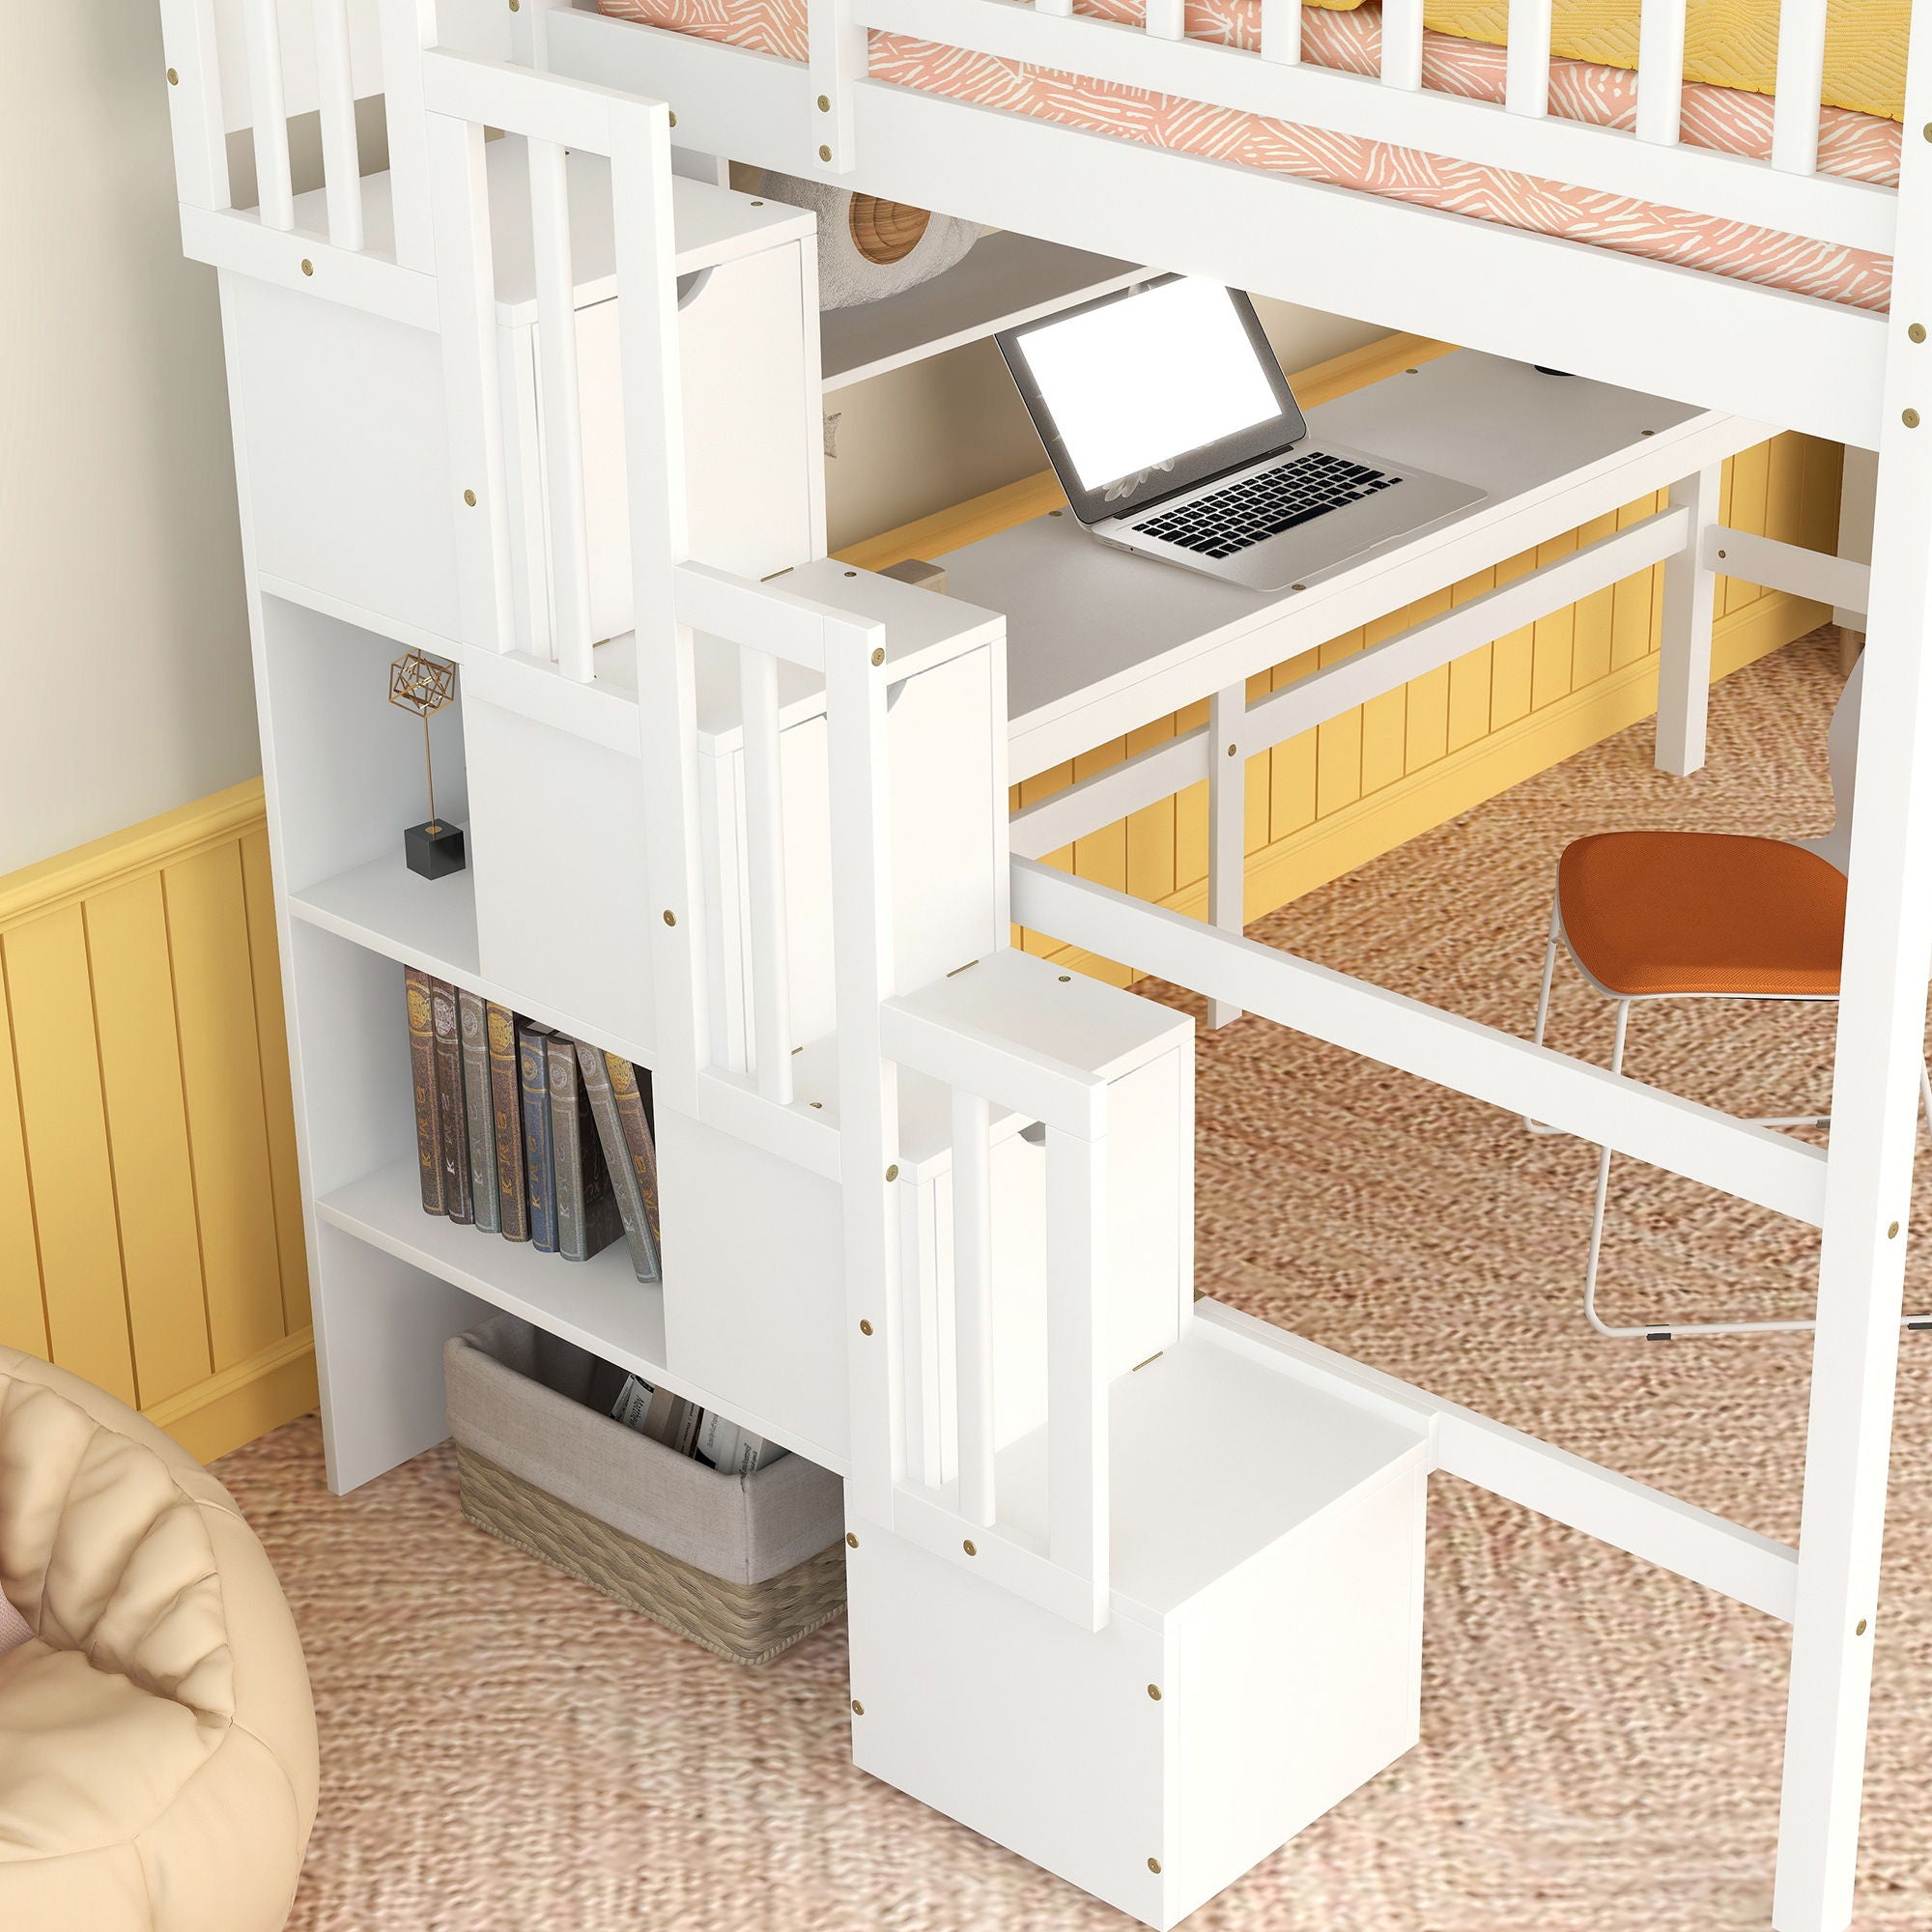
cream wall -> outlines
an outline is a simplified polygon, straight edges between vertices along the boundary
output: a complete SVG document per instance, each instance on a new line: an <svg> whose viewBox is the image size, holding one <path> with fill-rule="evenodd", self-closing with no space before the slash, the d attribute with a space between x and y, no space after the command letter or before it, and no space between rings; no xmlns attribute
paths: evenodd
<svg viewBox="0 0 1932 1932"><path fill-rule="evenodd" d="M9 184L0 258L0 875L250 776L258 764L213 276L180 256L156 0L80 0L76 3L8 6L8 59L0 73L0 178Z"/></svg>

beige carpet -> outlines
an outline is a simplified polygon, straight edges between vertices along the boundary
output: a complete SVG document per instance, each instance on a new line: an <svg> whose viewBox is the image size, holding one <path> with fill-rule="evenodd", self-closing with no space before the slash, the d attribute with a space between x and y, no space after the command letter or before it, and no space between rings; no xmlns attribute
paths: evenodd
<svg viewBox="0 0 1932 1932"><path fill-rule="evenodd" d="M850 1768L840 1626L758 1673L719 1662L462 1523L447 1452L436 1452L338 1502L324 1492L316 1425L299 1422L221 1465L288 1584L308 1650L324 1729L323 1810L293 1924L306 1932L607 1932L1118 1927L1120 1917ZM1767 1925L1787 1640L1781 1626L1442 1478L1434 1491L1423 1746L1189 1921L1203 1932L1760 1932ZM1530 1140L1492 1111L1249 1020L1204 1041L1200 1070L1200 1276L1214 1293L1782 1537L1795 1532L1808 1343L1803 1338L1614 1345L1590 1338L1577 1310L1591 1155L1572 1143ZM1554 857L1566 838L1599 828L1652 825L1804 833L1829 818L1821 746L1836 684L1829 646L1805 644L1733 678L1717 695L1710 770L1684 783L1652 771L1648 726L1630 732L1266 921L1263 937L1506 1027L1528 1030ZM1932 1335L1906 1340L1859 1925L1866 1932L1932 1929L1932 1506L1920 1480L1932 1419ZM1631 1167L1620 1174L1605 1299L1630 1318L1803 1308L1816 1241L1754 1209ZM1631 1070L1742 1111L1780 1111L1825 1097L1831 1020L1813 1013L1690 1007L1638 1014ZM1558 1042L1602 1052L1609 1015L1571 981L1558 1008Z"/></svg>

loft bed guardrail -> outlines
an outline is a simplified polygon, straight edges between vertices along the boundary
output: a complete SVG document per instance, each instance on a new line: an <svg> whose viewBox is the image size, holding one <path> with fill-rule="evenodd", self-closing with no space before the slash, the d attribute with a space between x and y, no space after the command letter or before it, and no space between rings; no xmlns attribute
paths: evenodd
<svg viewBox="0 0 1932 1932"><path fill-rule="evenodd" d="M1557 342L1577 372L1875 447L1885 323L1878 312L1346 188L1105 136L866 77L869 35L884 31L1603 191L1885 257L1900 232L1896 189L1818 171L1818 134L1826 11L1822 0L1781 8L1776 122L1769 158L1722 153L1682 139L1684 0L1644 0L1634 128L1589 126L1548 111L1550 0L1513 11L1507 99L1498 104L1421 84L1421 0L1385 6L1382 68L1376 78L1324 69L1298 57L1290 0L1267 0L1258 51L1184 37L1173 0L1156 0L1143 28L1002 0L812 0L810 61L802 64L546 0L527 0L517 14L419 0L322 0L312 37L282 32L274 0L164 0L185 239L197 257L311 275L331 296L425 319L425 297L364 271L379 261L428 269L428 174L416 100L421 51L439 42L668 101L688 146L900 198L1129 259L1143 259L1528 360ZM391 158L377 240L360 208L366 185L355 173L355 99L384 85ZM326 190L310 215L290 195L287 115L314 110L321 120ZM261 199L252 212L231 209L225 135L251 128Z"/></svg>

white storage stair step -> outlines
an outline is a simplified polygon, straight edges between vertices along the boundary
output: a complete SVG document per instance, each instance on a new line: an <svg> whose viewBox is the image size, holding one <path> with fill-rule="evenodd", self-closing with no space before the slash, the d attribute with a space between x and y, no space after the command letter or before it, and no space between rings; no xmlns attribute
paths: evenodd
<svg viewBox="0 0 1932 1932"><path fill-rule="evenodd" d="M682 1375L724 1388L831 1466L848 1465L845 1281L838 1184L715 1128L661 1108L658 1124L665 1222L667 1349ZM923 987L915 998L925 1009L1045 1053L1108 1082L1115 1121L1110 1149L1122 1210L1113 1238L1108 1367L1121 1373L1175 1340L1191 1293L1192 1019L1002 945L973 965ZM941 1391L951 1389L951 1121L944 1092L934 1080L898 1071L900 1132L897 1180L903 1301L919 1312L904 1324L901 1382L935 1480L951 1459ZM999 1440L1016 1439L1037 1426L1043 1407L1043 1151L1024 1136L1031 1122L1006 1111L992 1118L992 1236L996 1260L994 1346ZM836 1040L809 1043L794 1059L795 1104L837 1126Z"/></svg>
<svg viewBox="0 0 1932 1932"><path fill-rule="evenodd" d="M861 1767L1158 1928L1172 1926L1407 1749L1418 1737L1424 1497L1432 1453L1425 1425L1350 1391L1273 1368L1208 1322L1188 1321L1181 1341L1110 1384L1111 1618L1094 1633L988 1580L965 1547L946 1556L859 1518L849 1557L854 1758ZM1005 1446L997 1462L1003 1533L1046 1540L1045 1431L1037 1430Z"/></svg>
<svg viewBox="0 0 1932 1932"><path fill-rule="evenodd" d="M267 581L391 635L437 649L460 636L453 527L456 505L474 479L453 477L438 334L244 276L228 276L223 288L233 399L256 533L256 564ZM810 215L682 176L672 181L692 554L756 578L822 550L814 243ZM511 136L487 143L513 574L519 642L548 661L552 619L539 429L543 409L525 143ZM586 506L589 520L593 636L610 636L631 625L627 505L615 354L614 246L607 162L573 152L569 179ZM388 176L363 181L370 248L388 246ZM297 223L326 233L326 216L299 197Z"/></svg>

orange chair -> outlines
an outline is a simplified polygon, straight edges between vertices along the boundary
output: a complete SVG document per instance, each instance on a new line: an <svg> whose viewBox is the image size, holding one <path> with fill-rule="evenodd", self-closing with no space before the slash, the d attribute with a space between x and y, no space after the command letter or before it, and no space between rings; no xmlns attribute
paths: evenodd
<svg viewBox="0 0 1932 1932"><path fill-rule="evenodd" d="M1565 948L1587 982L1617 1005L1610 1068L1622 1071L1631 1006L1641 1000L1697 998L1836 1002L1839 988L1862 659L1853 668L1834 713L1828 746L1837 819L1831 834L1804 840L1668 831L1601 834L1572 842L1560 857L1534 1037L1543 1044L1558 948ZM1810 1330L1812 1320L1611 1326L1600 1318L1595 1305L1613 1150L1601 1147L1584 1296L1585 1317L1598 1333L1610 1338L1666 1340L1683 1335ZM1829 1116L1757 1117L1760 1126L1829 1125ZM1920 1066L1921 1102L1932 1122L1932 1084ZM1906 1326L1932 1327L1932 1320L1912 1317ZM1525 1120L1531 1133L1558 1131Z"/></svg>

